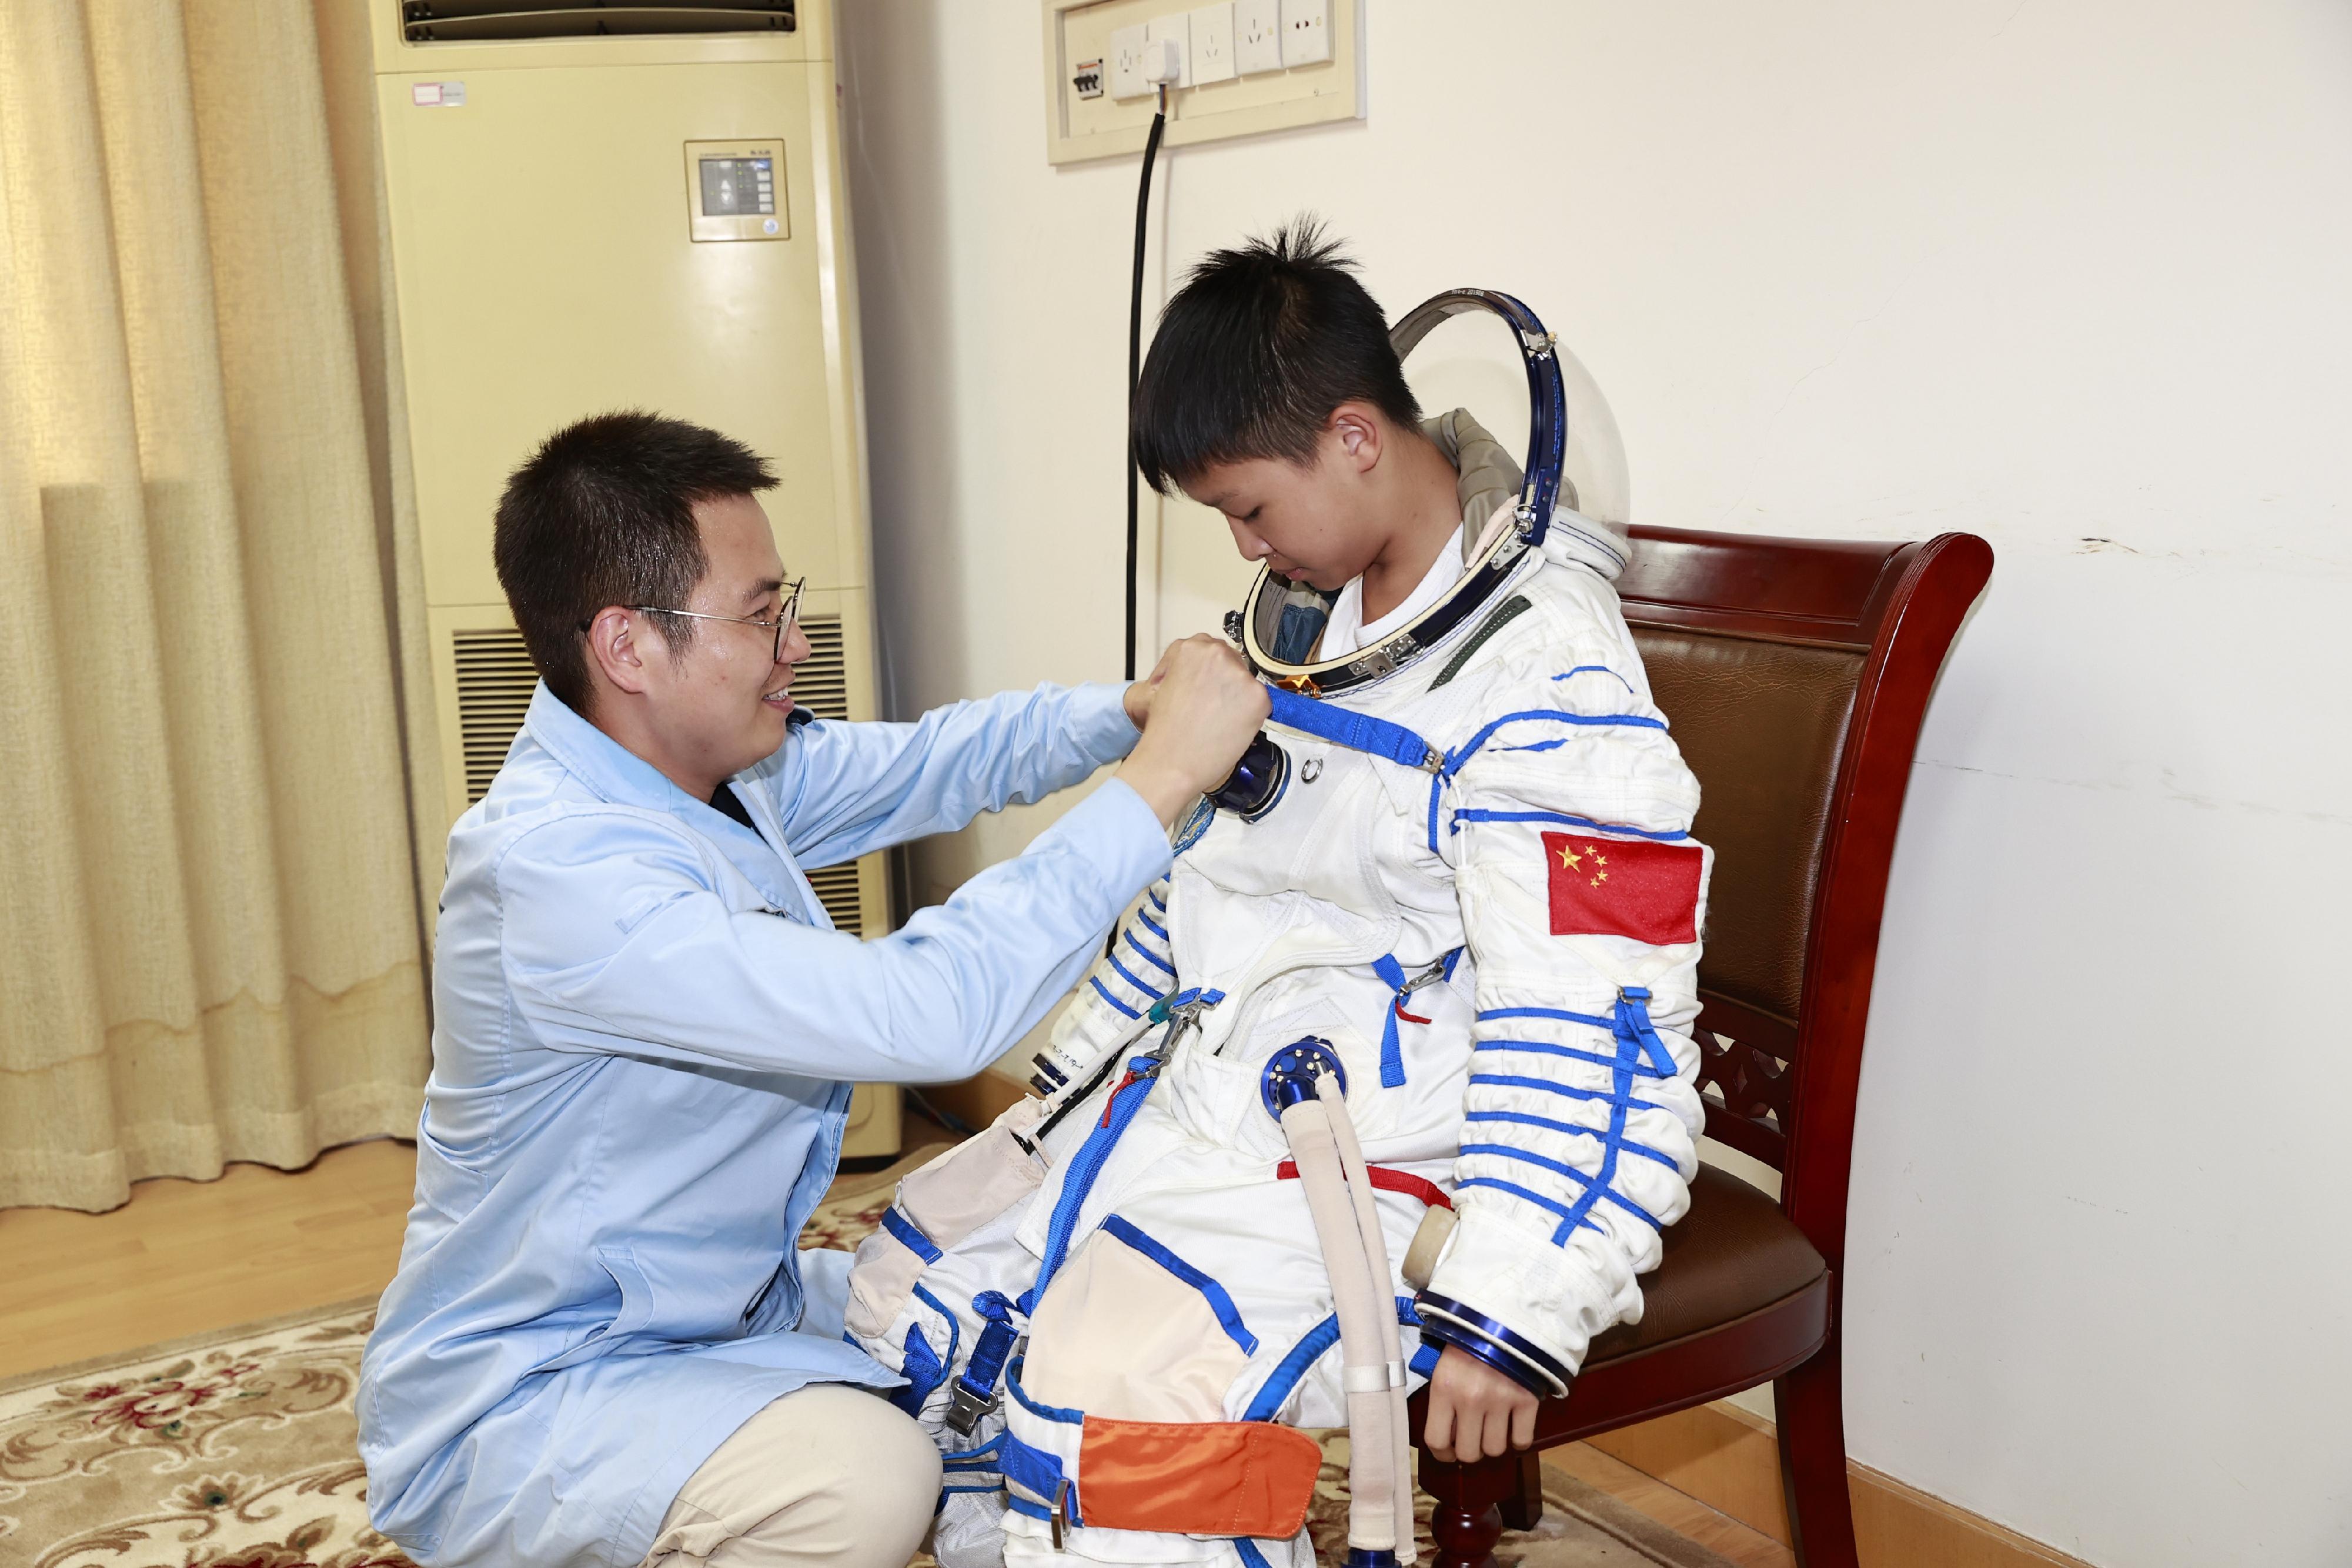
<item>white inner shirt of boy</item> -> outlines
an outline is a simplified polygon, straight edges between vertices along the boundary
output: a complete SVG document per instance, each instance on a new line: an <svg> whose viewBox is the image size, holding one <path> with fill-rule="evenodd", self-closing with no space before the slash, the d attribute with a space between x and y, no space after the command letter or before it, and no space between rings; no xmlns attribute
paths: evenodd
<svg viewBox="0 0 2352 1568"><path fill-rule="evenodd" d="M1398 607L1368 625L1362 622L1363 588L1361 577L1348 581L1332 604L1316 657L1318 662L1344 657L1381 640L1429 609L1461 579L1465 570L1463 555L1463 529L1458 526L1419 584Z"/></svg>

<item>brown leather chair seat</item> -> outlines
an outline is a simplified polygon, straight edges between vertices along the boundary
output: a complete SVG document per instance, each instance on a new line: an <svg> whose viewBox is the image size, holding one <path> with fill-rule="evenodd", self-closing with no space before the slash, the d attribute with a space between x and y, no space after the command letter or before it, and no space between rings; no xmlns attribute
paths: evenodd
<svg viewBox="0 0 2352 1568"><path fill-rule="evenodd" d="M1664 1232L1664 1258L1658 1269L1641 1278L1645 1307L1641 1322L1612 1328L1592 1343L1585 1366L1622 1359L1718 1327L1784 1300L1815 1283L1827 1272L1823 1258L1772 1198L1737 1177L1703 1164L1690 1187L1691 1206L1685 1217Z"/></svg>

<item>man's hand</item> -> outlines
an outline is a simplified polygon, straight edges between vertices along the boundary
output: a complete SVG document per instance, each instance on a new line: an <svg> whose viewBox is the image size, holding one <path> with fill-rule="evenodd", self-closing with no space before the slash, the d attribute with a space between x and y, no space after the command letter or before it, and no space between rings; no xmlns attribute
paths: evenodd
<svg viewBox="0 0 2352 1568"><path fill-rule="evenodd" d="M1152 675L1146 733L1118 771L1169 826L1199 796L1221 785L1271 712L1267 693L1238 653L1222 640L1202 634L1171 644Z"/></svg>
<svg viewBox="0 0 2352 1568"><path fill-rule="evenodd" d="M1538 1397L1513 1379L1450 1344L1444 1351L1430 1383L1423 1441L1441 1462L1469 1463L1532 1446Z"/></svg>
<svg viewBox="0 0 2352 1568"><path fill-rule="evenodd" d="M1127 716L1139 731L1147 727L1153 697L1170 666L1171 659L1179 643L1164 651L1158 663L1146 678L1129 684L1123 695L1123 705Z"/></svg>

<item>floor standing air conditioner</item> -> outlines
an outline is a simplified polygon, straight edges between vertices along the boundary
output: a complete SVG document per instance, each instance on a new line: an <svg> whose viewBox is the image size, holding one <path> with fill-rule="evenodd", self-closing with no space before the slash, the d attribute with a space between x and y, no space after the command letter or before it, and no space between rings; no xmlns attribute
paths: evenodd
<svg viewBox="0 0 2352 1568"><path fill-rule="evenodd" d="M505 476L549 433L584 413L644 407L723 430L772 460L782 485L764 498L788 571L808 577L802 620L814 653L797 675L794 697L820 717L875 716L874 642L855 295L835 83L833 0L600 4L585 0L372 0L373 53L446 789L444 827L486 790L518 727L536 680L492 572L490 519ZM871 937L888 928L886 869L879 855L811 874L839 927ZM854 1098L845 1155L895 1153L900 1142L897 1095L862 1086Z"/></svg>

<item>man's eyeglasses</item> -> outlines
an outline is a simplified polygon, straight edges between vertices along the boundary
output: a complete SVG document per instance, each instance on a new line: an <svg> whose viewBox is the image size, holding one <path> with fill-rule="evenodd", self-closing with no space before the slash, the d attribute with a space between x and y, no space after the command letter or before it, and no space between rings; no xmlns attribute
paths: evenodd
<svg viewBox="0 0 2352 1568"><path fill-rule="evenodd" d="M804 578L786 585L784 601L778 615L772 619L751 617L729 617L648 605L624 606L633 612L752 625L774 632L771 664L781 662L782 645L792 627L797 622L798 612L805 581ZM589 631L590 622L582 622L581 631Z"/></svg>

